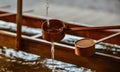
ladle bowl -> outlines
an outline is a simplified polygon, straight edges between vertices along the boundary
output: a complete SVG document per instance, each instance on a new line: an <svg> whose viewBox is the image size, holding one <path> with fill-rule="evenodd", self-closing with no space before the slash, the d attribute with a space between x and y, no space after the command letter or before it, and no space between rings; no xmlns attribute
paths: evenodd
<svg viewBox="0 0 120 72"><path fill-rule="evenodd" d="M92 56L95 52L95 46L94 48L95 42L91 39L82 39L75 42L75 54L79 56L87 57L88 56Z"/></svg>
<svg viewBox="0 0 120 72"><path fill-rule="evenodd" d="M62 21L54 19L50 19L52 20L49 20L49 24L48 25L47 21L43 23L41 27L42 29L42 35L43 39L44 39L51 42L57 42L63 39L65 35L64 31L62 30L66 27L65 26Z"/></svg>

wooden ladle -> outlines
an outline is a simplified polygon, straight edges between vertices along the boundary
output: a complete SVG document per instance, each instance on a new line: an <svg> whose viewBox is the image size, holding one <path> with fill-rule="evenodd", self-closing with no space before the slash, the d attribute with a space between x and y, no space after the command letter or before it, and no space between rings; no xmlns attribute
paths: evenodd
<svg viewBox="0 0 120 72"><path fill-rule="evenodd" d="M43 39L53 42L56 42L62 40L64 38L66 30L67 31L80 31L84 30L82 31L87 30L99 30L112 29L120 29L120 26L107 26L93 27L81 27L67 28L63 22L59 20L55 19L51 19L49 20L49 24L48 26L47 22L44 22L41 27L42 29L42 35Z"/></svg>
<svg viewBox="0 0 120 72"><path fill-rule="evenodd" d="M79 31L92 30L100 30L113 29L120 29L120 26L101 26L97 27L77 27L69 28L65 28L66 30L73 31Z"/></svg>
<svg viewBox="0 0 120 72"><path fill-rule="evenodd" d="M106 37L100 39L96 41L92 39L85 39L79 40L75 42L75 54L79 56L83 56L87 57L88 56L93 56L91 55L95 54L95 44L96 44L103 41L116 36L120 34L120 32L113 34Z"/></svg>

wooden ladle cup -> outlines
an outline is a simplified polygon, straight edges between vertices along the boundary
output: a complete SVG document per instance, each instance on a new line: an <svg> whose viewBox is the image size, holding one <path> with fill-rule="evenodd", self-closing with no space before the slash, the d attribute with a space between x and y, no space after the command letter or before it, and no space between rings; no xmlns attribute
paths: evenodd
<svg viewBox="0 0 120 72"><path fill-rule="evenodd" d="M50 18L49 23L48 25L47 21L43 23L41 27L42 29L42 35L43 39L53 42L57 42L63 39L65 35L65 32L68 31L81 31L84 30L82 31L89 30L99 30L112 29L120 29L120 26L108 26L94 27L79 27L69 28L65 27L64 21L63 23L62 21L55 19L51 19Z"/></svg>
<svg viewBox="0 0 120 72"><path fill-rule="evenodd" d="M50 20L49 19L49 23L48 25L47 21L43 23L41 27L42 29L42 35L43 39L44 39L51 42L56 42L60 41L64 38L65 34L64 32L65 24L61 21L54 19Z"/></svg>
<svg viewBox="0 0 120 72"><path fill-rule="evenodd" d="M100 42L108 39L118 35L120 34L120 32L113 34L103 38L96 41L95 41L92 39L85 39L79 40L75 42L75 53L76 55L85 57L92 56L94 53L95 55L95 44L99 43Z"/></svg>

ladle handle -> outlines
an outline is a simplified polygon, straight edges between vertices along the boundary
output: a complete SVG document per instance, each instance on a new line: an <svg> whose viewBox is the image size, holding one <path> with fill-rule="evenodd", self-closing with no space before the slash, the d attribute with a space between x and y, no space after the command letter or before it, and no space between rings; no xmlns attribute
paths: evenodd
<svg viewBox="0 0 120 72"><path fill-rule="evenodd" d="M98 43L108 39L116 36L120 34L120 32L117 32L117 33L110 35L106 37L100 39L95 42L96 43Z"/></svg>
<svg viewBox="0 0 120 72"><path fill-rule="evenodd" d="M99 30L112 29L120 29L120 26L101 26L99 27L78 27L70 28L67 30L76 31L81 31L84 30L82 31L87 30Z"/></svg>

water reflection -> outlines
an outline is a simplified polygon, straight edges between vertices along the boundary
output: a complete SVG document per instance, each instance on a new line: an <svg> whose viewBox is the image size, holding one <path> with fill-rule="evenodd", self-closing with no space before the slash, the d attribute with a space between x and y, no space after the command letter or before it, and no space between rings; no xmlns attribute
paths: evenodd
<svg viewBox="0 0 120 72"><path fill-rule="evenodd" d="M17 52L12 49L8 49L5 47L0 47L0 72L51 72L53 68L51 67L53 67L51 63L52 61L52 59L44 58L37 55L32 54L21 51L19 51ZM75 65L59 61L55 60L54 59L55 72L95 72L95 70L93 70L83 67L78 67Z"/></svg>
<svg viewBox="0 0 120 72"><path fill-rule="evenodd" d="M63 62L55 60L54 59L55 72L95 72L95 70L93 70L83 67L78 67L75 65ZM47 59L46 63L47 62L45 65L46 66L50 69L52 69L53 66L51 64L51 59Z"/></svg>

